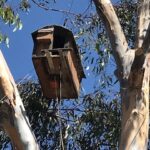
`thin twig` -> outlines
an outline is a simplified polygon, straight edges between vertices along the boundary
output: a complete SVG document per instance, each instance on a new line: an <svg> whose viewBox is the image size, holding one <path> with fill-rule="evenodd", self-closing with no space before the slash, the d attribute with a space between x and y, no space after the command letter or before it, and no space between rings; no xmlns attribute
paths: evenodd
<svg viewBox="0 0 150 150"><path fill-rule="evenodd" d="M69 14L74 16L78 16L78 14L76 14L70 11L58 9L46 7L46 6L39 4L41 3L36 2L36 0L33 0L31 1L39 7L47 11L49 10L52 11L63 13Z"/></svg>
<svg viewBox="0 0 150 150"><path fill-rule="evenodd" d="M86 8L82 14L83 15L86 13L92 4L92 1L90 1L90 3L87 8Z"/></svg>

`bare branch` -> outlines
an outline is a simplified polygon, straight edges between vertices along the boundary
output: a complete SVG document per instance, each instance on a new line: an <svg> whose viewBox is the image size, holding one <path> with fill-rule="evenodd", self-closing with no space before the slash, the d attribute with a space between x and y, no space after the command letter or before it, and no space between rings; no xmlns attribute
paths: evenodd
<svg viewBox="0 0 150 150"><path fill-rule="evenodd" d="M143 47L144 44L142 44L146 42L143 42L147 39L148 40L146 36L147 32L149 35L148 31L149 33L148 27L149 29L150 19L150 0L139 0L138 15L138 21L137 32L137 36L136 47L139 48Z"/></svg>

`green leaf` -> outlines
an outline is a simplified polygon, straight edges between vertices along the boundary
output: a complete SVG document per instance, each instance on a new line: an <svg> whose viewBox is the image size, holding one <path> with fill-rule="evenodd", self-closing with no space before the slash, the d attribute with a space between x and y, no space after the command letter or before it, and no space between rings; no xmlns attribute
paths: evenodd
<svg viewBox="0 0 150 150"><path fill-rule="evenodd" d="M19 30L22 30L23 26L22 22L19 22L19 26L18 24L19 28Z"/></svg>
<svg viewBox="0 0 150 150"><path fill-rule="evenodd" d="M5 42L7 47L9 48L9 39L10 38L6 37Z"/></svg>
<svg viewBox="0 0 150 150"><path fill-rule="evenodd" d="M13 30L13 32L16 32L17 30L17 25Z"/></svg>
<svg viewBox="0 0 150 150"><path fill-rule="evenodd" d="M95 47L96 51L99 51L100 44L97 42Z"/></svg>

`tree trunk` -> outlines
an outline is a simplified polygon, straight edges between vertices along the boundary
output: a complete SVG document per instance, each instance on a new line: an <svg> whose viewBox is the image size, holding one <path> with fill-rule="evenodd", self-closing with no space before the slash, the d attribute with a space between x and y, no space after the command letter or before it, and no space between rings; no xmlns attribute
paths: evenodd
<svg viewBox="0 0 150 150"><path fill-rule="evenodd" d="M9 70L1 51L0 52L0 127L7 133L10 138L14 149L19 150L38 150L39 148L34 135L31 130L31 127L25 112L25 108L24 107L18 91L16 85L12 76Z"/></svg>
<svg viewBox="0 0 150 150"><path fill-rule="evenodd" d="M150 0L139 0L138 6L137 27L137 34L136 46L134 50L129 48L117 16L110 0L93 0L95 4L98 13L101 18L102 19L109 37L113 52L114 57L117 65L117 69L116 74L120 82L122 107L122 113L121 132L119 148L121 150L146 150L148 142L149 120L149 88L150 66L150 41L149 43L150 35Z"/></svg>
<svg viewBox="0 0 150 150"><path fill-rule="evenodd" d="M149 87L150 67L150 55L147 55L145 59L144 58L145 62L142 68L137 67L137 65L134 69L134 65L133 63L133 68L131 71L129 79L127 82L126 86L121 85L122 113L122 129L119 149L122 150L147 150L148 137L149 123ZM142 61L136 60L139 61L138 64L142 63Z"/></svg>

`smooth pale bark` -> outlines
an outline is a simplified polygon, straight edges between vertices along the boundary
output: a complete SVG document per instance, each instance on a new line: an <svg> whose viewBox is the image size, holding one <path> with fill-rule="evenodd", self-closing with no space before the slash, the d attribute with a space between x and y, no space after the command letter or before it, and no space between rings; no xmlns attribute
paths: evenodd
<svg viewBox="0 0 150 150"><path fill-rule="evenodd" d="M150 57L149 53L150 49L150 19L150 0L140 0L139 3L138 19L136 45L135 49L129 49L125 37L118 19L110 0L93 0L95 4L97 11L99 15L103 21L111 43L114 56L117 66L117 72L116 74L120 82L121 99L122 107L121 133L119 147L120 150L147 150L148 139L149 123L149 87L150 65Z"/></svg>
<svg viewBox="0 0 150 150"><path fill-rule="evenodd" d="M30 124L26 115L24 106L23 105L22 101L18 92L16 85L12 76L9 70L1 51L0 52L0 127L7 133L10 138L12 142L13 148L17 150L38 150L39 148L33 133L32 133L31 129Z"/></svg>
<svg viewBox="0 0 150 150"><path fill-rule="evenodd" d="M147 150L148 137L149 123L149 87L150 67L150 55L147 55L143 67L143 69L138 69L134 68L131 72L128 82L128 87L124 88L121 89L122 103L122 129L120 143L120 150Z"/></svg>
<svg viewBox="0 0 150 150"><path fill-rule="evenodd" d="M116 63L117 63L117 67L119 75L120 76L121 76L124 78L128 78L130 73L131 65L133 62L135 54L135 51L131 49L128 48L128 44L127 42L121 26L118 18L115 12L112 4L110 0L93 0L97 9L97 11L99 15L102 19L104 24L107 31L108 37L109 37L112 48Z"/></svg>
<svg viewBox="0 0 150 150"><path fill-rule="evenodd" d="M150 0L139 0L138 12L137 31L137 36L136 47L139 48L143 47L143 44L144 40L145 40L149 37L145 38L147 33L149 34L148 29L150 25L150 13L149 15L150 11Z"/></svg>

